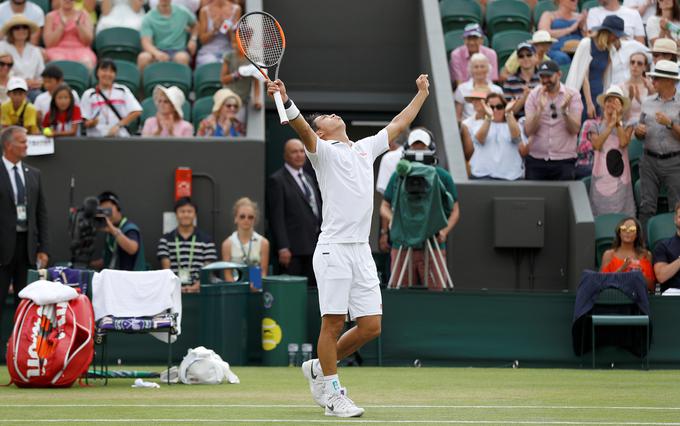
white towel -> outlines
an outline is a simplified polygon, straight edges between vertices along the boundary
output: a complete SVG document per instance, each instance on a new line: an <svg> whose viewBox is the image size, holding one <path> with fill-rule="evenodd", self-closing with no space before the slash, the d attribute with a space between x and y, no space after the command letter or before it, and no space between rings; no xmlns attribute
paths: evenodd
<svg viewBox="0 0 680 426"><path fill-rule="evenodd" d="M135 272L104 269L101 273L95 273L92 282L93 306L96 320L109 315L120 317L147 317L156 315L170 309L170 313L177 314L177 335L181 334L181 318L182 314L181 293L181 281L172 271L166 270ZM155 337L167 342L167 333L152 333ZM176 336L172 336L172 341L175 342Z"/></svg>

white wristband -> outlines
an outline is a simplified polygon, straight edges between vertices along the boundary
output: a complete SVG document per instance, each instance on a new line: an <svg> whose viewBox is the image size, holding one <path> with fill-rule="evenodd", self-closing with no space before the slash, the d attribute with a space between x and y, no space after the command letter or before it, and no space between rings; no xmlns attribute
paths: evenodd
<svg viewBox="0 0 680 426"><path fill-rule="evenodd" d="M291 99L289 98L287 102L284 105L285 111L289 122L294 120L300 115L300 111L299 110Z"/></svg>

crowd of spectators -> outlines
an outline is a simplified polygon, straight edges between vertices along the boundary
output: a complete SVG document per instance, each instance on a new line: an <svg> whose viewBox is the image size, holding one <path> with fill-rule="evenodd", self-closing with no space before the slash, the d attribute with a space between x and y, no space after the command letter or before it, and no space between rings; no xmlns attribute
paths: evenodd
<svg viewBox="0 0 680 426"><path fill-rule="evenodd" d="M532 35L518 44L510 55L485 45L503 38L503 33L473 22L464 27L461 45L450 52L449 63L458 123L469 176L474 179L585 180L594 216L615 213L630 218L617 227L617 246L607 253L607 260L628 258L643 262L647 256L644 236L636 244L626 230L636 228L639 235L657 211L659 195L663 193L672 209L680 200L680 79L677 42L680 37L680 6L676 0L599 0L596 6L582 9L579 0L554 0L554 4L534 19ZM609 266L608 270L628 270L630 261ZM650 283L654 283L654 268L645 266L643 270ZM630 146L641 147L634 164L628 151ZM483 8L493 7L493 3L479 1Z"/></svg>
<svg viewBox="0 0 680 426"><path fill-rule="evenodd" d="M30 134L38 134L49 128L47 134L55 137L70 136L128 137L132 135L172 137L209 136L245 136L248 105L262 109L261 85L253 74L248 62L235 47L234 31L236 23L243 13L244 2L237 0L101 0L53 0L48 12L29 0L9 0L0 5L0 103L9 102L9 78L22 78L26 87L26 101L37 109L36 127L26 127ZM200 96L214 95L215 108L209 116L185 117L187 108L199 95L183 87L151 88L145 89L142 80L132 86L123 80L118 84L116 63L124 59L99 55L94 51L96 35L111 29L133 30L139 37L140 50L134 65L139 71L142 79L144 67L157 62L173 62L197 69L203 65L216 64L211 78L229 90L228 102L218 87ZM63 61L81 63L91 72L94 83L88 90L88 80L83 88L74 87L70 102L81 110L75 120L67 113L69 131L58 128L54 113L47 119L54 90L61 84L65 84ZM2 117L3 123L19 123L14 117ZM145 94L153 97L153 102L144 103Z"/></svg>

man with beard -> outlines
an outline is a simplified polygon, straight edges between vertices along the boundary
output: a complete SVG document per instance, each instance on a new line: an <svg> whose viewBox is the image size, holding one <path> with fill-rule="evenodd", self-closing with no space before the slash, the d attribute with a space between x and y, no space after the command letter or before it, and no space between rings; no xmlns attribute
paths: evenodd
<svg viewBox="0 0 680 426"><path fill-rule="evenodd" d="M664 291L669 288L680 288L680 201L675 205L674 214L674 221L676 228L676 234L671 238L659 241L653 251L654 270L657 280L661 285L661 290Z"/></svg>
<svg viewBox="0 0 680 426"><path fill-rule="evenodd" d="M577 136L580 129L583 106L580 94L560 83L561 73L559 67L554 61L544 61L538 68L541 84L533 89L528 96L525 106L526 121L525 126L525 132L529 139L529 152L525 160L525 176L527 180L573 180L575 173L575 162L577 155Z"/></svg>

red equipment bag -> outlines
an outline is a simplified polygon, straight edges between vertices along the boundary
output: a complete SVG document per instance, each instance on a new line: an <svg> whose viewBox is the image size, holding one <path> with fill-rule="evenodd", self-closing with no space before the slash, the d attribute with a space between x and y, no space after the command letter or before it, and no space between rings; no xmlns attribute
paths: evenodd
<svg viewBox="0 0 680 426"><path fill-rule="evenodd" d="M15 314L13 331L8 343L6 359L11 381L19 387L69 387L80 377L86 373L94 354L94 315L91 302L85 295L79 294L78 297L67 302L38 306L31 300L23 298Z"/></svg>

